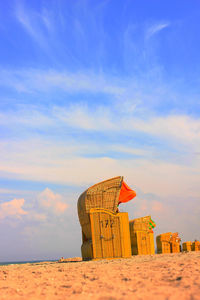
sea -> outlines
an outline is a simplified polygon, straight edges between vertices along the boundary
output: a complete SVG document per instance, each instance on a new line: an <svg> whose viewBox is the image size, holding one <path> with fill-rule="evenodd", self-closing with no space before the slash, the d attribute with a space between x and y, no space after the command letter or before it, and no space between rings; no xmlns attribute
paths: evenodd
<svg viewBox="0 0 200 300"><path fill-rule="evenodd" d="M31 263L35 264L34 263L38 264L36 263L47 262L55 262L59 260L33 260L31 261L20 261L4 262L0 262L0 266L9 265L24 264L30 263L33 264Z"/></svg>

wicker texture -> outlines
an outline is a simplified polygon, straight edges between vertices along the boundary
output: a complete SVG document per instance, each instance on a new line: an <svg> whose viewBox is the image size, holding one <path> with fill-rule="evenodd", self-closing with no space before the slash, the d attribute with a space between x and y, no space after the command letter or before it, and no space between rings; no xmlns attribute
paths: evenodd
<svg viewBox="0 0 200 300"><path fill-rule="evenodd" d="M86 260L90 259L93 255L92 242L92 240L87 240L89 241L85 241L82 245L81 248L82 258L84 258Z"/></svg>
<svg viewBox="0 0 200 300"><path fill-rule="evenodd" d="M131 243L132 255L148 255L155 254L154 244L154 240L152 237L153 233L151 233L147 231L133 231L131 235Z"/></svg>
<svg viewBox="0 0 200 300"><path fill-rule="evenodd" d="M170 246L171 253L179 253L180 251L180 243L178 242L172 242L171 241Z"/></svg>
<svg viewBox="0 0 200 300"><path fill-rule="evenodd" d="M117 177L113 178L103 181L92 186L82 193L78 200L78 213L80 224L81 224L83 233L86 239L91 239L91 231L90 220L89 215L90 209L97 208L109 209L112 212L116 212L117 210L119 195L123 179L122 175Z"/></svg>
<svg viewBox="0 0 200 300"><path fill-rule="evenodd" d="M91 228L91 232L92 236L91 243L87 241L83 243L82 248L82 254L83 260L94 259L115 258L130 257L131 255L130 236L128 222L128 213L115 213L115 214L108 210L104 209L100 209L91 209L90 212Z"/></svg>
<svg viewBox="0 0 200 300"><path fill-rule="evenodd" d="M184 242L182 245L183 252L184 251L192 251L192 242L190 241L186 241L188 242Z"/></svg>
<svg viewBox="0 0 200 300"><path fill-rule="evenodd" d="M155 254L155 250L154 237L154 233L152 232L147 233L149 234L150 246L150 253L151 255Z"/></svg>
<svg viewBox="0 0 200 300"><path fill-rule="evenodd" d="M163 253L171 253L170 238L171 240L172 232L169 232L161 234L156 237L157 251L158 254Z"/></svg>
<svg viewBox="0 0 200 300"><path fill-rule="evenodd" d="M156 240L163 242L170 242L171 236L172 236L172 232L169 232L161 234L156 237Z"/></svg>
<svg viewBox="0 0 200 300"><path fill-rule="evenodd" d="M154 241L154 233L149 231L149 223L151 220L151 216L146 216L144 217L143 217L132 220L129 222L130 234L131 243L132 255L146 255L155 254Z"/></svg>
<svg viewBox="0 0 200 300"><path fill-rule="evenodd" d="M181 240L177 233L168 232L157 236L156 238L157 248L157 253L176 253L180 252L180 242Z"/></svg>
<svg viewBox="0 0 200 300"><path fill-rule="evenodd" d="M200 242L198 241L194 241L192 244L192 251L200 251Z"/></svg>
<svg viewBox="0 0 200 300"><path fill-rule="evenodd" d="M178 237L178 232L174 233L172 233L170 240L171 253L176 253L180 252L180 242L181 240L179 236Z"/></svg>
<svg viewBox="0 0 200 300"><path fill-rule="evenodd" d="M149 229L149 223L151 219L151 216L147 216L143 217L131 220L130 222L129 220L130 231L137 231L137 230L141 231L145 230L143 231L148 231Z"/></svg>

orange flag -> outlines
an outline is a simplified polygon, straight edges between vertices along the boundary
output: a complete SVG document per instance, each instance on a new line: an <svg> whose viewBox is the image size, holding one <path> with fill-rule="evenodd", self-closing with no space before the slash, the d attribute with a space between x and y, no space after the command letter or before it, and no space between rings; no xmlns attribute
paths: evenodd
<svg viewBox="0 0 200 300"><path fill-rule="evenodd" d="M134 198L136 196L136 192L133 190L123 181L119 197L119 202L118 204L127 202Z"/></svg>

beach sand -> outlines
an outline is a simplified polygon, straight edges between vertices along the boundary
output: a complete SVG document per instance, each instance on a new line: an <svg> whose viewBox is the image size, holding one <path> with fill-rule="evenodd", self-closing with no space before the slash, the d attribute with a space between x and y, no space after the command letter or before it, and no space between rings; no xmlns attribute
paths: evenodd
<svg viewBox="0 0 200 300"><path fill-rule="evenodd" d="M121 259L94 261L82 262L80 258L70 259L66 262L61 263L55 262L48 262L18 265L0 266L0 299L12 300L15 299L46 299L50 300L65 299L97 299L101 300L128 299L166 299L193 300L200 299L200 252L188 252L190 253L164 254L148 256L135 256L129 259Z"/></svg>

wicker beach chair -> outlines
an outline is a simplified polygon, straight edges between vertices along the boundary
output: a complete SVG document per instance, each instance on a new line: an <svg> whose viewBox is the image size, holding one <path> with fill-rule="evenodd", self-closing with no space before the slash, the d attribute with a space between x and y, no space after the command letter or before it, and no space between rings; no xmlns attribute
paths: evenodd
<svg viewBox="0 0 200 300"><path fill-rule="evenodd" d="M190 241L185 241L187 242L183 242L182 245L182 250L186 252L192 251L192 242Z"/></svg>
<svg viewBox="0 0 200 300"><path fill-rule="evenodd" d="M156 237L157 251L158 254L163 253L171 253L170 238L171 240L172 232L169 232L161 234Z"/></svg>
<svg viewBox="0 0 200 300"><path fill-rule="evenodd" d="M144 217L143 217L131 220L129 223L130 232L131 244L132 255L150 255L155 254L154 239L154 234L152 229L149 224L152 222L154 223L151 218L151 216L146 216Z"/></svg>
<svg viewBox="0 0 200 300"><path fill-rule="evenodd" d="M131 255L130 237L129 226L128 213L118 213L119 196L122 188L123 179L122 175L96 184L89 188L81 194L78 200L78 213L80 224L82 228L82 242L81 251L83 260L94 259L130 257Z"/></svg>
<svg viewBox="0 0 200 300"><path fill-rule="evenodd" d="M195 240L192 244L191 250L194 251L200 251L200 241Z"/></svg>
<svg viewBox="0 0 200 300"><path fill-rule="evenodd" d="M173 232L171 237L170 240L171 253L179 253L181 251L181 247L180 244L181 240L178 234L178 232L174 233Z"/></svg>
<svg viewBox="0 0 200 300"><path fill-rule="evenodd" d="M173 232L169 232L161 234L156 237L157 249L157 253L178 253L181 251L180 242L181 240L178 234L178 232L172 233Z"/></svg>

